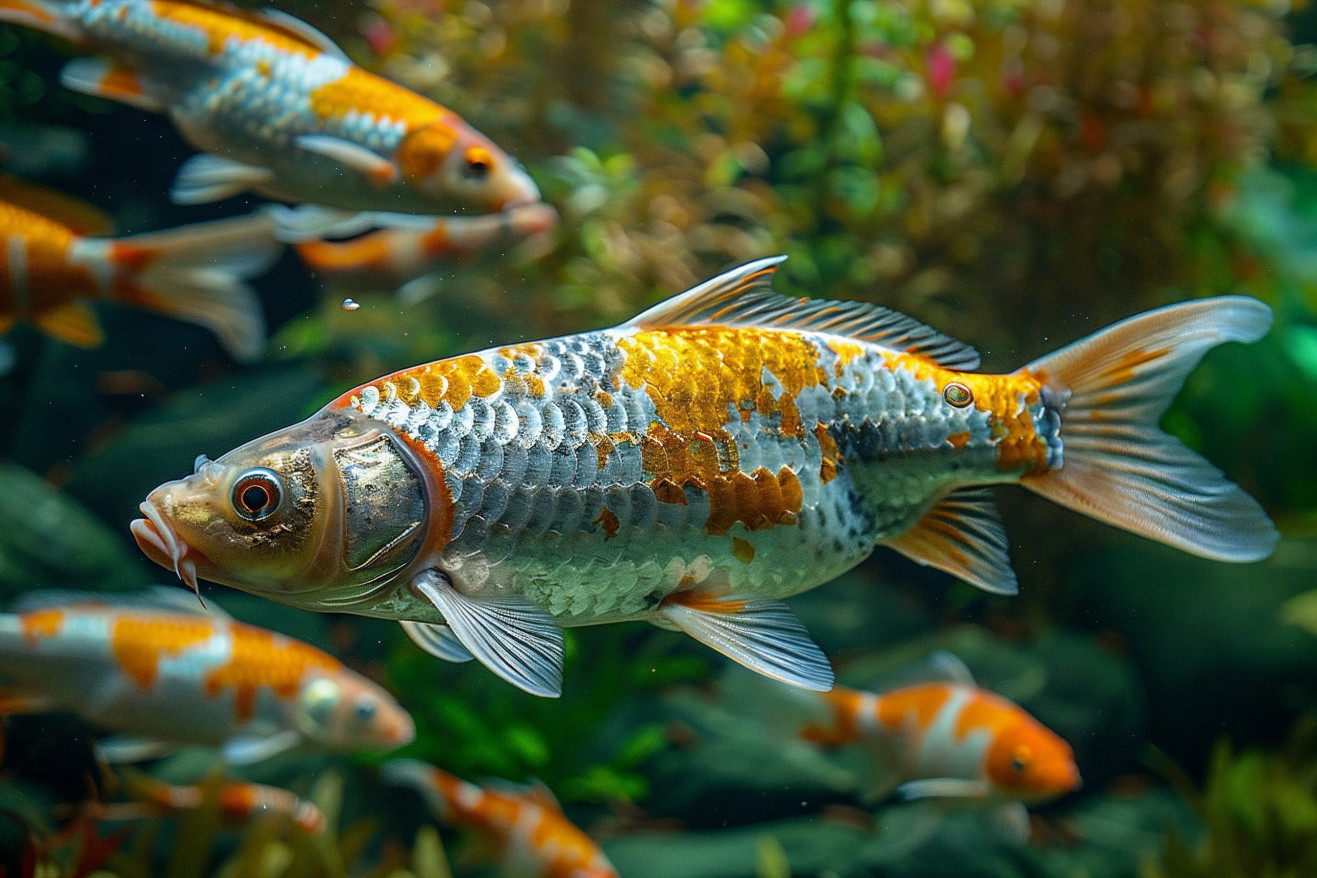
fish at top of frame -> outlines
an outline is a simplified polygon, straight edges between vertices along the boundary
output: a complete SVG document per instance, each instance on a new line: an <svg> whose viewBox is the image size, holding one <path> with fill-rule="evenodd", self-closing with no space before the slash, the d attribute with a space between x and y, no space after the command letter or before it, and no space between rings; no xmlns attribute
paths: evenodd
<svg viewBox="0 0 1317 878"><path fill-rule="evenodd" d="M517 162L451 110L354 65L332 41L306 23L273 9L250 13L232 6L173 0L0 0L0 19L57 34L105 57L69 61L60 78L69 88L168 115L188 142L205 153L185 163L171 193L177 203L202 203L252 190L277 199L352 210L432 214L457 209L496 211L540 200L538 189Z"/></svg>
<svg viewBox="0 0 1317 878"><path fill-rule="evenodd" d="M158 755L176 744L215 745L230 763L251 763L300 746L336 750L390 750L410 742L416 734L411 717L383 688L311 645L262 628L243 624L218 611L206 612L178 589L158 589L140 593L103 595L52 591L30 593L20 598L14 613L0 615L0 715L68 711L121 736L101 742L102 755L110 762L133 761Z"/></svg>
<svg viewBox="0 0 1317 878"><path fill-rule="evenodd" d="M270 218L258 215L195 224L164 231L120 238L92 237L107 232L110 221L93 208L60 193L7 176L0 176L0 334L19 321L29 321L45 333L77 346L89 347L102 343L102 330L88 302L104 300L162 313L212 329L233 358L246 362L259 358L265 345L265 326L260 302L246 280L264 272L277 257L282 245L275 240L275 224Z"/></svg>
<svg viewBox="0 0 1317 878"><path fill-rule="evenodd" d="M438 768L415 759L396 759L381 765L381 776L390 783L415 788L439 819L451 826L468 828L482 835L506 874L523 878L617 878L617 872L593 839L566 818L554 794L540 782L522 786L501 782L479 787Z"/></svg>
<svg viewBox="0 0 1317 878"><path fill-rule="evenodd" d="M1208 349L1228 341L1256 341L1271 325L1270 309L1252 298L1227 297L1187 302L1133 317L1005 375L978 374L975 350L901 314L868 304L785 298L769 289L780 256L735 268L614 328L485 350L403 370L348 391L305 421L252 441L151 492L131 528L142 550L193 586L200 577L303 608L397 619L420 646L445 659L475 658L526 691L555 696L561 688L562 628L639 619L682 630L757 672L807 688L830 689L832 668L782 600L848 571L881 544L996 594L1017 591L1002 524L985 485L1014 482L1078 511L1199 555L1227 561L1252 561L1270 554L1279 535L1257 502L1156 425L1186 376Z"/></svg>

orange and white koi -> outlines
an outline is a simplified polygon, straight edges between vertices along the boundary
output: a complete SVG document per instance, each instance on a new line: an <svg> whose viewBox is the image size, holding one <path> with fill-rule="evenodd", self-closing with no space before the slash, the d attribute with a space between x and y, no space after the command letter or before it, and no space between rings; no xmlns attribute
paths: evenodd
<svg viewBox="0 0 1317 878"><path fill-rule="evenodd" d="M953 680L907 686L880 694L838 687L817 695L829 711L828 721L807 725L800 737L825 747L860 745L873 753L881 765L892 772L897 792L905 798L933 796L1036 804L1077 789L1081 780L1070 746L1013 702L977 686L959 659L941 653L940 664L954 670Z"/></svg>
<svg viewBox="0 0 1317 878"><path fill-rule="evenodd" d="M0 714L66 711L127 737L102 743L102 751L110 762L146 758L173 744L216 745L230 762L253 762L302 745L337 750L389 750L410 742L415 734L411 718L386 691L322 651L298 640L179 604L175 589L138 596L112 597L39 591L22 599L18 613L0 615Z"/></svg>
<svg viewBox="0 0 1317 878"><path fill-rule="evenodd" d="M454 208L494 211L539 200L537 187L515 161L451 110L354 65L332 41L302 21L272 10L249 14L233 7L175 0L0 0L0 20L42 29L104 54L106 59L75 59L65 67L61 79L68 88L169 115L184 137L204 154L188 161L173 188L173 198L180 203L208 202L250 190L292 202L307 202L345 209L430 214Z"/></svg>
<svg viewBox="0 0 1317 878"><path fill-rule="evenodd" d="M259 357L264 347L265 331L261 305L245 280L261 273L274 261L280 249L271 219L254 216L193 225L168 231L121 238L86 237L86 232L104 229L105 221L89 207L60 194L12 178L0 177L0 333L20 321L30 321L43 331L66 342L85 347L99 345L104 337L88 301L104 300L159 312L210 328L236 360L250 361Z"/></svg>
<svg viewBox="0 0 1317 878"><path fill-rule="evenodd" d="M562 628L641 619L681 630L754 670L806 688L830 689L832 667L781 599L827 582L884 545L995 593L1016 592L1004 531L986 485L1013 482L1089 515L1208 558L1244 562L1269 555L1279 536L1258 503L1156 425L1184 378L1208 349L1227 341L1253 341L1268 331L1271 311L1255 299L1228 297L1185 303L1134 317L1006 375L978 375L974 350L901 314L866 304L783 298L768 289L780 257L744 265L611 329L485 350L397 372L348 391L305 421L249 443L150 493L132 530L146 554L194 585L198 576L303 608L397 619L420 646L445 659L476 659L530 693L557 695L561 688Z"/></svg>
<svg viewBox="0 0 1317 878"><path fill-rule="evenodd" d="M230 822L245 823L262 814L284 814L296 828L309 835L317 835L324 831L326 824L324 815L313 802L302 799L288 789L240 780L227 780L210 790L196 785L173 785L145 775L133 781L131 794L136 799L170 812L191 811L204 806L208 794L216 796L220 816Z"/></svg>
<svg viewBox="0 0 1317 878"><path fill-rule="evenodd" d="M536 203L509 209L501 213L472 217L448 217L428 218L424 224L408 227L395 225L344 241L311 240L298 243L294 246L304 263L334 289L347 292L385 287L398 288L399 299L413 302L426 298L434 286L427 275L443 262L460 260L497 246L509 244L552 229L558 222L557 211L548 204Z"/></svg>
<svg viewBox="0 0 1317 878"><path fill-rule="evenodd" d="M450 826L470 829L482 835L496 853L506 874L527 878L616 878L617 872L594 841L566 818L553 794L540 783L521 788L507 783L487 788L468 783L443 770L418 760L402 759L384 763L380 773L390 783L412 787L420 793L438 819Z"/></svg>

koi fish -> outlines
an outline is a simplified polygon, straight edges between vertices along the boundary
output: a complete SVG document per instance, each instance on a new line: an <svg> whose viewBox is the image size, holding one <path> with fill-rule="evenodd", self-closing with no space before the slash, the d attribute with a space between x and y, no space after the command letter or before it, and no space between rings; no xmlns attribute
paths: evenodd
<svg viewBox="0 0 1317 878"><path fill-rule="evenodd" d="M113 597L42 591L22 598L18 612L0 615L0 714L66 711L128 737L102 742L101 750L107 761L131 761L156 755L174 744L216 745L228 762L251 763L304 744L331 750L389 750L410 742L415 735L411 717L382 688L311 645L179 602L175 590L160 590L139 595Z"/></svg>
<svg viewBox="0 0 1317 878"><path fill-rule="evenodd" d="M934 658L950 679L907 686L880 694L839 687L817 695L829 713L828 721L808 725L799 733L803 739L830 748L861 744L895 775L897 794L908 799L930 796L1037 804L1079 788L1081 779L1070 746L1013 702L976 686L967 668L955 657L942 652Z"/></svg>
<svg viewBox="0 0 1317 878"><path fill-rule="evenodd" d="M386 762L381 768L382 777L389 783L412 787L421 794L438 819L451 826L468 828L478 832L495 852L506 874L529 878L616 878L617 872L594 841L566 818L551 790L538 783L523 788L511 784L483 787L468 783L443 770L417 760L403 759Z"/></svg>
<svg viewBox="0 0 1317 878"><path fill-rule="evenodd" d="M175 202L195 205L252 190L277 199L348 209L430 214L455 206L490 212L539 200L539 192L527 174L496 145L453 112L428 99L355 66L337 45L306 23L272 9L249 14L234 7L168 0L0 0L0 19L56 34L107 57L69 61L60 78L68 88L170 116L184 138L203 153L184 164L171 193Z"/></svg>
<svg viewBox="0 0 1317 878"><path fill-rule="evenodd" d="M173 785L146 775L141 775L131 780L131 795L138 800L170 812L192 811L203 806L208 794L217 796L219 815L229 822L246 823L260 814L284 814L298 830L309 835L318 835L324 831L326 824L324 815L314 803L303 799L287 789L240 780L227 780L210 790L194 785Z"/></svg>
<svg viewBox="0 0 1317 878"><path fill-rule="evenodd" d="M51 336L84 348L99 345L104 338L88 300L106 300L162 313L210 328L237 361L257 360L264 348L265 330L260 302L245 280L266 270L279 253L272 220L262 217L246 217L187 226L168 231L121 238L87 237L105 230L109 222L92 208L60 194L11 178L0 177L0 237L5 245L0 253L0 332L8 331L17 321L26 319Z"/></svg>
<svg viewBox="0 0 1317 878"><path fill-rule="evenodd" d="M828 661L781 599L820 585L859 563L880 544L997 594L1017 591L1002 524L985 485L1013 481L1080 512L1208 558L1247 562L1270 554L1279 534L1255 501L1156 425L1184 378L1207 350L1226 341L1255 341L1270 327L1270 309L1251 298L1227 297L1180 304L1132 318L1006 375L978 374L974 350L903 315L873 305L781 298L769 289L780 256L744 265L611 329L487 350L403 370L348 391L307 420L248 443L149 494L131 528L144 552L194 587L199 576L302 608L397 619L420 646L447 660L477 659L525 691L552 696L561 689L562 628L641 619L683 631L753 670L801 687L827 691L834 680Z"/></svg>
<svg viewBox="0 0 1317 878"><path fill-rule="evenodd" d="M336 289L356 290L386 287L397 288L399 298L408 302L420 301L431 294L435 285L428 275L440 262L465 258L500 244L506 244L548 231L557 224L558 216L553 207L543 203L535 203L484 216L426 218L425 223L410 227L390 226L347 241L308 240L294 245L305 265Z"/></svg>

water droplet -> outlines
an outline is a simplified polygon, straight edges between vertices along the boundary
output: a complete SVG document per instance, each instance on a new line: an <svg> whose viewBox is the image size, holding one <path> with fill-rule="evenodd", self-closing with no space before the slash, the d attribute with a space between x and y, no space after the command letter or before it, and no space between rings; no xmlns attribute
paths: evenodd
<svg viewBox="0 0 1317 878"><path fill-rule="evenodd" d="M356 311L362 306L352 298L346 298L342 301L341 306L342 310L347 311Z"/></svg>

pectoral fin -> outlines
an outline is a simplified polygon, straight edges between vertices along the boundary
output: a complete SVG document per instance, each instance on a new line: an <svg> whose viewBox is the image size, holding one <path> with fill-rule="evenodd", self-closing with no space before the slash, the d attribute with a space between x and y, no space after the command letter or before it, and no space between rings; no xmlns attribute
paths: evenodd
<svg viewBox="0 0 1317 878"><path fill-rule="evenodd" d="M828 691L833 687L834 676L828 660L790 609L782 602L740 599L734 596L713 597L695 592L685 592L671 596L662 607L660 617L701 642L754 671L789 684L816 691Z"/></svg>
<svg viewBox="0 0 1317 878"><path fill-rule="evenodd" d="M470 653L500 677L529 693L546 697L558 697L561 693L563 650L562 630L546 611L515 595L507 594L476 600L458 592L447 578L437 571L426 571L413 579L412 588L416 593L432 603L444 617L453 634Z"/></svg>
<svg viewBox="0 0 1317 878"><path fill-rule="evenodd" d="M462 644L449 626L441 624L403 620L400 624L412 641L430 654L447 661L460 663L470 661L475 658Z"/></svg>
<svg viewBox="0 0 1317 878"><path fill-rule="evenodd" d="M935 797L942 798L985 799L990 795L991 789L986 781L957 778L927 778L907 782L896 788L896 795L900 798L906 800Z"/></svg>
<svg viewBox="0 0 1317 878"><path fill-rule="evenodd" d="M326 135L304 135L297 138L295 142L302 149L324 156L362 173L376 186L385 186L398 178L399 170L396 164L380 155L364 147L346 140Z"/></svg>
<svg viewBox="0 0 1317 878"><path fill-rule="evenodd" d="M980 488L954 490L931 508L914 527L884 543L918 563L935 567L987 591L1000 594L1016 594L1018 590L1016 575L1010 565L1006 535L990 492Z"/></svg>
<svg viewBox="0 0 1317 878"><path fill-rule="evenodd" d="M226 762L236 765L244 765L259 762L292 749L303 741L303 736L294 730L286 730L267 736L260 737L248 736L241 736L229 739L221 745L220 752Z"/></svg>
<svg viewBox="0 0 1317 878"><path fill-rule="evenodd" d="M100 739L95 746L101 761L111 764L133 763L158 758L174 750L178 746L168 742L144 737L124 736L115 736Z"/></svg>

